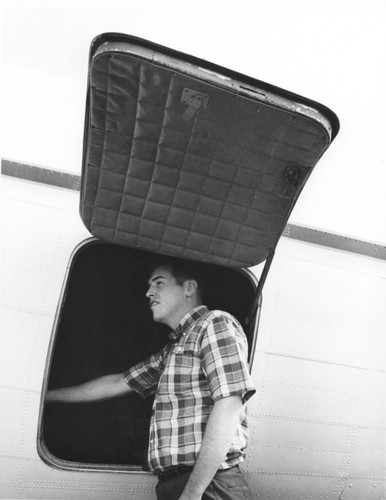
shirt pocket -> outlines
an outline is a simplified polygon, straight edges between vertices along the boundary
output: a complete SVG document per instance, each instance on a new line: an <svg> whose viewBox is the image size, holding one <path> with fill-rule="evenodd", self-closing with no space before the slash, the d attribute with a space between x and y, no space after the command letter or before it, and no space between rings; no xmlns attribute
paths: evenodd
<svg viewBox="0 0 386 500"><path fill-rule="evenodd" d="M183 346L176 346L172 353L171 360L171 367L174 374L174 385L176 394L187 394L195 392L200 385L203 375L200 365L201 365L198 350L194 344L187 343Z"/></svg>

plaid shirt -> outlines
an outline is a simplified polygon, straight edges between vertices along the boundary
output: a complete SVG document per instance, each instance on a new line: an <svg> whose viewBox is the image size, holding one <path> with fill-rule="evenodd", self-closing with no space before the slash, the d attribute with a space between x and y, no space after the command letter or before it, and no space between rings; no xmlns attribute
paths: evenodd
<svg viewBox="0 0 386 500"><path fill-rule="evenodd" d="M149 464L152 471L158 473L176 465L194 466L198 456L209 416L216 400L235 395L241 395L244 403L256 392L247 366L247 343L245 335L239 323L230 314L220 311L209 311L204 305L194 309L184 317L177 329L170 334L171 341L161 351L126 371L123 376L132 389L144 398L155 393L150 429L149 446ZM242 420L236 431L230 450L220 468L229 468L243 461L248 438L246 410L244 405Z"/></svg>

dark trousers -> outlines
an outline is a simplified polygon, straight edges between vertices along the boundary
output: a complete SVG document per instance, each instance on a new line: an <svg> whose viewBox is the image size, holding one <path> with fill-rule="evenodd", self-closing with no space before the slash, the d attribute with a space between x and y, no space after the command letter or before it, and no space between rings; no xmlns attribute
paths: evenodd
<svg viewBox="0 0 386 500"><path fill-rule="evenodd" d="M203 495L201 500L251 500L252 497L247 484L238 466L230 469L219 470L216 474ZM157 500L177 500L181 495L190 476L190 472L186 472L168 480L159 482L156 488Z"/></svg>

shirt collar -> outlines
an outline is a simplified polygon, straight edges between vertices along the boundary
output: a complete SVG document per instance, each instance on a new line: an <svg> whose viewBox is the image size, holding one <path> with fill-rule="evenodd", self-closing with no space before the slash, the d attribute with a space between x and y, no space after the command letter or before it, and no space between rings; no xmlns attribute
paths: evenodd
<svg viewBox="0 0 386 500"><path fill-rule="evenodd" d="M172 342L177 342L181 335L185 332L199 319L209 310L205 305L200 305L192 310L183 317L176 329L170 332L169 337Z"/></svg>

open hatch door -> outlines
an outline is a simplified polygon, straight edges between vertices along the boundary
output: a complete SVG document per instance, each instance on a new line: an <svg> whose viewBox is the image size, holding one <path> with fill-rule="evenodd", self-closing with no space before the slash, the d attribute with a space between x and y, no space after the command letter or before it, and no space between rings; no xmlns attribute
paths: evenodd
<svg viewBox="0 0 386 500"><path fill-rule="evenodd" d="M116 34L104 34L94 40L90 52L88 90L84 144L80 213L84 223L93 235L105 241L162 254L231 267L251 267L264 261L280 237L295 203L314 166L328 147L338 130L339 123L335 114L326 107L304 98L212 64L137 38Z"/></svg>

